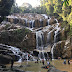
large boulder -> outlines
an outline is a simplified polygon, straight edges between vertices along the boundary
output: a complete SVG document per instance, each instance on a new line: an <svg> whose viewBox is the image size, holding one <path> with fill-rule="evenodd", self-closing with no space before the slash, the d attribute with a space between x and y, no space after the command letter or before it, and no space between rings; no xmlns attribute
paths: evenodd
<svg viewBox="0 0 72 72"><path fill-rule="evenodd" d="M10 63L10 62L12 58L11 56L5 55L0 54L0 64L6 64Z"/></svg>
<svg viewBox="0 0 72 72"><path fill-rule="evenodd" d="M54 58L62 57L65 44L65 41L59 41L59 42L55 44L53 50Z"/></svg>
<svg viewBox="0 0 72 72"><path fill-rule="evenodd" d="M62 57L65 58L71 58L72 56L72 46L71 46L67 47L67 48L63 50L63 54Z"/></svg>

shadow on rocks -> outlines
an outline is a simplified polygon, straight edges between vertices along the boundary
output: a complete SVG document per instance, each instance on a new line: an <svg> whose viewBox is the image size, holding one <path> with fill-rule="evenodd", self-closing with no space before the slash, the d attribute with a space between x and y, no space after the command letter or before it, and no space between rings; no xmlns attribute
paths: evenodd
<svg viewBox="0 0 72 72"><path fill-rule="evenodd" d="M54 67L49 67L47 72L68 72L66 71L61 71L59 70Z"/></svg>

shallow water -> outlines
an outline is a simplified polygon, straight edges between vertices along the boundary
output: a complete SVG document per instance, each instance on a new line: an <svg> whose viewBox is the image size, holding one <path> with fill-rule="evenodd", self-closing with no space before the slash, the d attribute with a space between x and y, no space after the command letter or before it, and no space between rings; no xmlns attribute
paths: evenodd
<svg viewBox="0 0 72 72"><path fill-rule="evenodd" d="M24 61L26 62L18 63L17 62L13 65L16 66L20 66L20 65L24 66L19 69L21 69L28 72L47 72L47 69L40 68L43 66L41 62L40 64L40 60L39 63L35 63L34 61L30 62L32 61L28 62ZM62 71L65 71L72 72L72 62L70 65L66 64L66 65L63 64L63 60L54 60L51 62L50 60L50 63L56 67L58 69ZM47 62L45 60L45 65L47 65ZM11 65L6 65L9 66ZM67 63L67 60L66 61Z"/></svg>

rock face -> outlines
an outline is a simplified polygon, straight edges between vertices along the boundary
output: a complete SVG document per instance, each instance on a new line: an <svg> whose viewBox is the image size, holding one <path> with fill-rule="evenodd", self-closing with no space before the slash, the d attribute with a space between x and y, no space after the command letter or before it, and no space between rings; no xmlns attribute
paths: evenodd
<svg viewBox="0 0 72 72"><path fill-rule="evenodd" d="M67 47L65 51L65 41L62 40L66 40L67 36L67 32L70 30L70 26L62 28L61 25L61 23L58 23L57 19L53 18L55 17L50 17L45 14L35 14L27 13L25 14L14 14L10 16L7 17L7 21L9 22L3 23L5 22L1 23L0 28L0 43L6 44L8 45L15 46L19 48L25 50L23 51L28 51L36 49L36 48L40 50L45 50L43 49L48 50L45 52L50 52L52 48L52 46L56 43L55 47L53 51L54 51L54 57L56 58L60 56L60 57L65 58L66 56L66 58L68 57L69 59L68 54L71 50L69 45L68 48L69 46L69 50ZM38 56L39 52L38 51L36 56ZM71 52L70 55L71 57ZM68 53L67 51L68 49Z"/></svg>
<svg viewBox="0 0 72 72"><path fill-rule="evenodd" d="M0 64L7 64L11 62L12 57L7 55L0 55Z"/></svg>
<svg viewBox="0 0 72 72"><path fill-rule="evenodd" d="M36 36L35 33L29 33L28 35L27 33L27 38L25 40L25 37L22 43L22 46L26 48L28 49L26 50L31 50L35 49L36 45L36 38L35 40Z"/></svg>
<svg viewBox="0 0 72 72"><path fill-rule="evenodd" d="M39 14L25 14L23 15L15 14L11 16L9 16L7 17L7 21L12 22L10 23L15 23L15 24L19 23L27 27L34 28L32 27L36 28L48 26L48 23L51 25L57 23L55 19L54 18L54 17L51 18L49 22L48 21L47 19L49 18L44 16L47 16L45 15L41 14L43 15Z"/></svg>
<svg viewBox="0 0 72 72"><path fill-rule="evenodd" d="M49 24L51 25L57 23L55 19L53 18L55 17L52 17Z"/></svg>
<svg viewBox="0 0 72 72"><path fill-rule="evenodd" d="M55 59L59 57L62 57L63 53L62 53L64 49L65 43L64 41L61 41L55 44L53 49L54 57Z"/></svg>
<svg viewBox="0 0 72 72"><path fill-rule="evenodd" d="M63 53L63 58L71 58L72 57L72 53L71 49L72 51L72 46L68 46L70 47L66 47L68 48L64 50Z"/></svg>
<svg viewBox="0 0 72 72"><path fill-rule="evenodd" d="M20 58L20 54L23 54L19 51L20 50L14 47L2 44L0 44L0 64L7 64L11 62L11 59L15 60L13 61L18 61Z"/></svg>
<svg viewBox="0 0 72 72"><path fill-rule="evenodd" d="M12 26L7 28L10 30L8 30L2 31L0 35L0 43L7 44L8 45L15 46L21 48L29 48L34 49L36 45L35 46L36 43L35 38L35 34L30 32L29 30L24 28L20 29L15 29L14 27L14 30ZM25 39L26 34L28 37L28 39ZM11 30L11 28L12 28L12 29Z"/></svg>
<svg viewBox="0 0 72 72"><path fill-rule="evenodd" d="M72 52L72 44L71 46L69 41L68 43L68 39L65 43L65 41L61 41L55 44L53 49L54 57L55 58L61 57L62 58L71 58L72 54L71 56ZM67 41L67 45L66 43Z"/></svg>

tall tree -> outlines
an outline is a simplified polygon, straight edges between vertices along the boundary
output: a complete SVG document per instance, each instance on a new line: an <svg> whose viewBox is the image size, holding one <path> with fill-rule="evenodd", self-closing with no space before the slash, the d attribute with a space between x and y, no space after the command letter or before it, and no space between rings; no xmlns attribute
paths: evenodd
<svg viewBox="0 0 72 72"><path fill-rule="evenodd" d="M9 15L11 8L14 2L14 0L0 0L0 13L1 18L0 21L1 19L0 23L4 18L5 16Z"/></svg>

